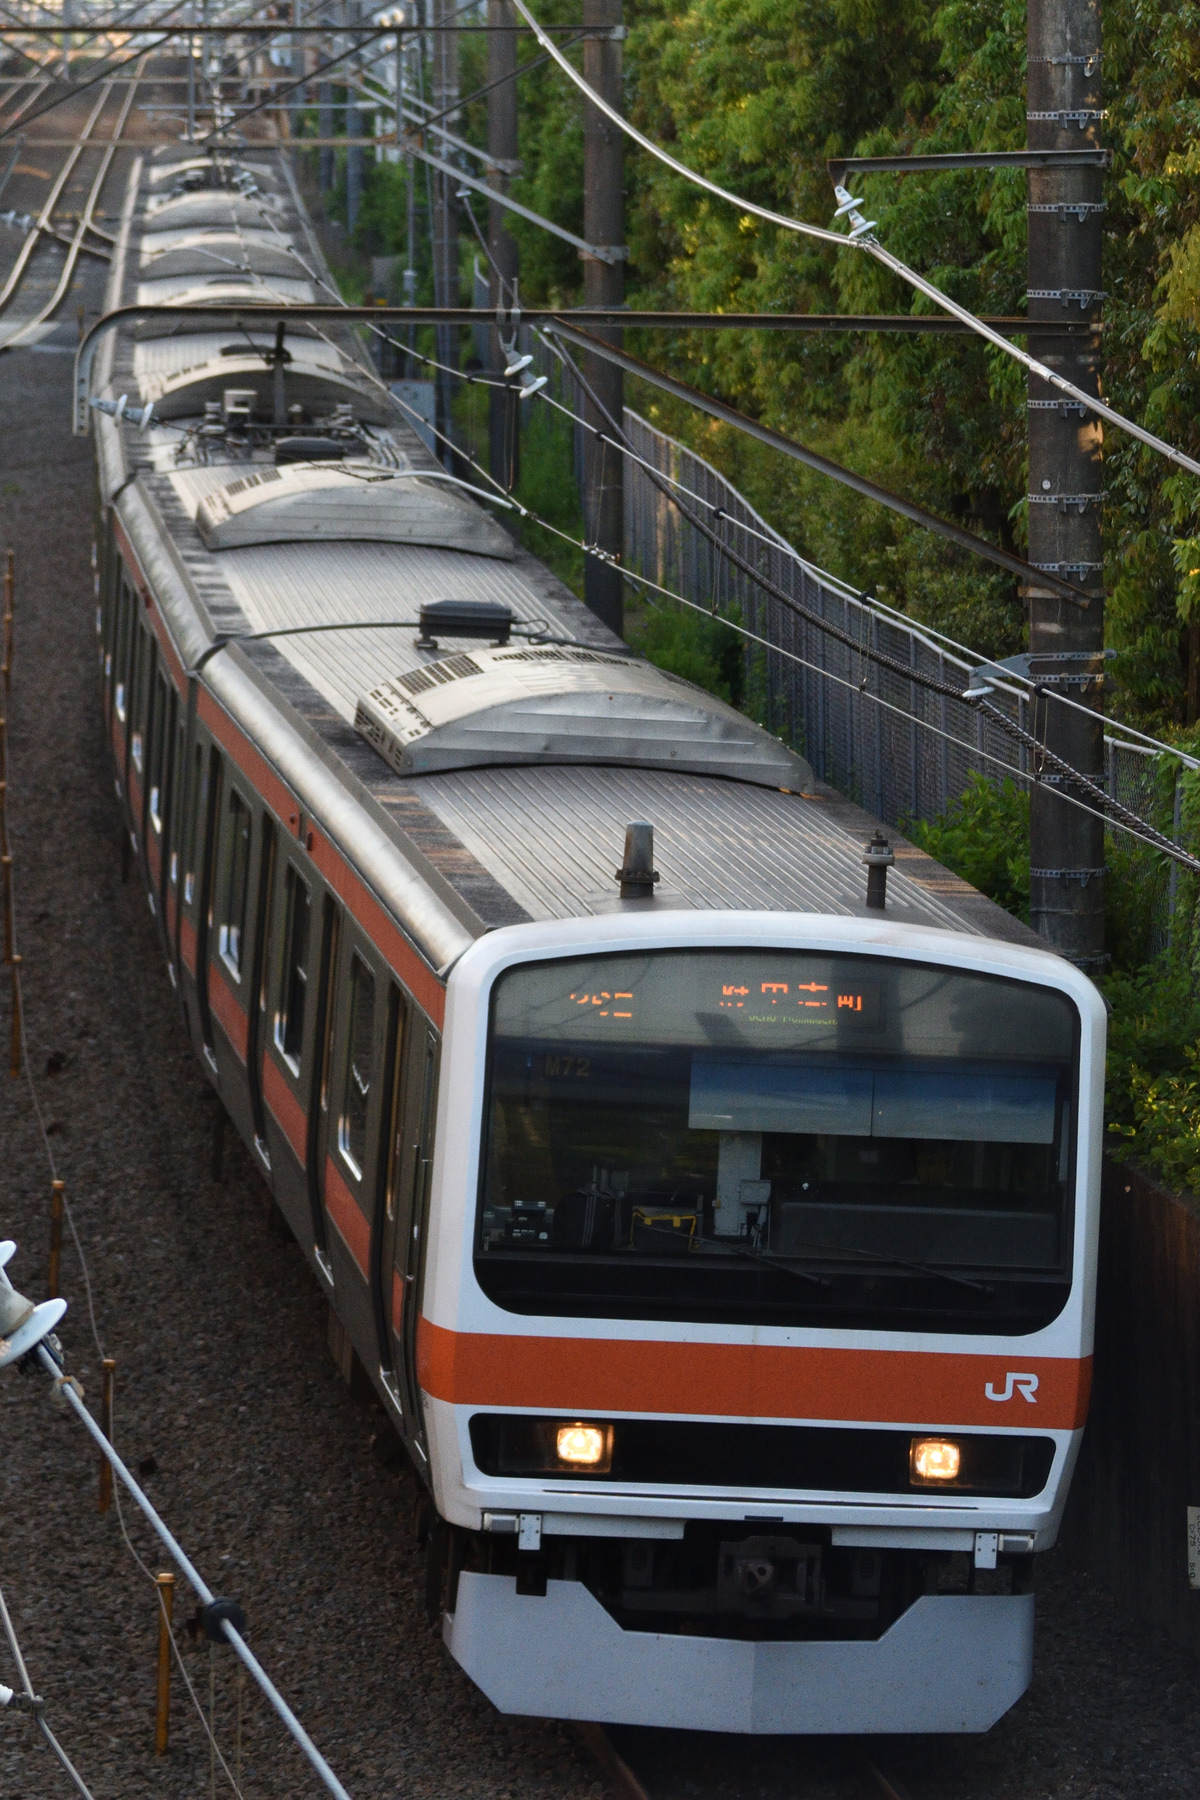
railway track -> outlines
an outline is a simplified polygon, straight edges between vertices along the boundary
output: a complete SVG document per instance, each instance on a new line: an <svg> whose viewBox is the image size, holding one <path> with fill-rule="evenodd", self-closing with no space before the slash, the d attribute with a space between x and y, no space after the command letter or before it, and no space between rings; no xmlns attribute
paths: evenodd
<svg viewBox="0 0 1200 1800"><path fill-rule="evenodd" d="M34 342L62 306L82 255L108 257L112 240L94 218L122 135L143 80L147 57L142 57L132 81L104 81L83 122L77 140L50 179L50 186L38 211L27 213L24 239L0 287L0 350ZM16 104L0 118L0 131L11 132L52 84L39 77L30 77L29 92L20 92ZM21 134L9 152L4 172L8 175L23 173L19 155L36 155L38 138ZM65 221L59 210L66 197L77 197L77 210ZM14 210L6 220L10 229L22 228ZM40 179L40 172L25 170L27 178Z"/></svg>
<svg viewBox="0 0 1200 1800"><path fill-rule="evenodd" d="M882 1765L875 1754L852 1743L836 1744L829 1745L827 1780L831 1775L839 1800L911 1800L915 1798L897 1775ZM599 1765L616 1800L661 1800L653 1775L645 1778L635 1765L639 1760L635 1752L631 1763L623 1737L620 1742L604 1727L595 1723L581 1723L576 1728L577 1737ZM682 1786L687 1794L703 1792L710 1783L704 1781L705 1748L694 1733L672 1734L672 1763L679 1769L694 1761L700 1780L683 1779ZM723 1790L725 1783L711 1783L714 1788Z"/></svg>

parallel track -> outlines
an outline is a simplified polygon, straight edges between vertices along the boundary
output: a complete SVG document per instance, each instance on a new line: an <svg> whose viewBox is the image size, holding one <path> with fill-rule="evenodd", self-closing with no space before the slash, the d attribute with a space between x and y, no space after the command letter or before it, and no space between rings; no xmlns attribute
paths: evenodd
<svg viewBox="0 0 1200 1800"><path fill-rule="evenodd" d="M78 137L54 176L51 187L0 290L0 315L8 313L19 296L26 296L42 272L38 252L54 245L66 248L64 263L50 283L47 298L36 297L33 313L0 327L0 349L28 342L31 334L53 317L68 291L81 253L106 256L111 238L94 223L94 214L146 66L144 56L133 79L119 85L124 89L115 122L105 137L96 136L102 114L119 91L116 81L104 82ZM78 217L70 231L62 231L53 221L54 213L83 156L99 149L100 159ZM21 104L5 119L0 120L0 128L10 129L50 83L31 77L31 93L22 96ZM32 151L38 140L29 138L24 145ZM101 240L97 245L88 242L89 237Z"/></svg>

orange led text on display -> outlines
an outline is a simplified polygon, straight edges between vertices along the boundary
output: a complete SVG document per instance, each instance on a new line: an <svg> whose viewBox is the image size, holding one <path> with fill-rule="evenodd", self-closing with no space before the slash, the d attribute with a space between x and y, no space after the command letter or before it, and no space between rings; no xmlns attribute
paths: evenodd
<svg viewBox="0 0 1200 1800"><path fill-rule="evenodd" d="M597 1009L598 1016L625 1019L632 1019L632 1009L622 1010L617 1003L633 1001L633 992L584 991L571 993L570 1000L578 1006Z"/></svg>

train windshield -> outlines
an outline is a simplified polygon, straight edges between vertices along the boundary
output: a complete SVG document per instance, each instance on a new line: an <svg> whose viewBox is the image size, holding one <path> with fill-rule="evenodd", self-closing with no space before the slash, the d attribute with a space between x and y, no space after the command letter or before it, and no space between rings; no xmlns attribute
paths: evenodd
<svg viewBox="0 0 1200 1800"><path fill-rule="evenodd" d="M837 954L735 949L653 951L514 967L495 983L475 1264L480 1284L499 1305L522 1313L937 1330L1035 1331L1061 1310L1070 1282L1078 1014L1065 994L1033 984L920 964Z"/></svg>

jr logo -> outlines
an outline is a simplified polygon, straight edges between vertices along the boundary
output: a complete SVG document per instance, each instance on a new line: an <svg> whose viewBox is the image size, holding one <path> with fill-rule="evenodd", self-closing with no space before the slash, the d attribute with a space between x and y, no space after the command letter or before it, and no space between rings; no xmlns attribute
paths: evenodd
<svg viewBox="0 0 1200 1800"><path fill-rule="evenodd" d="M1035 1403L1039 1380L1036 1374L1007 1371L1003 1389L998 1391L990 1381L985 1386L985 1393L987 1400L995 1402L1006 1402L1013 1399L1018 1391L1026 1402Z"/></svg>

